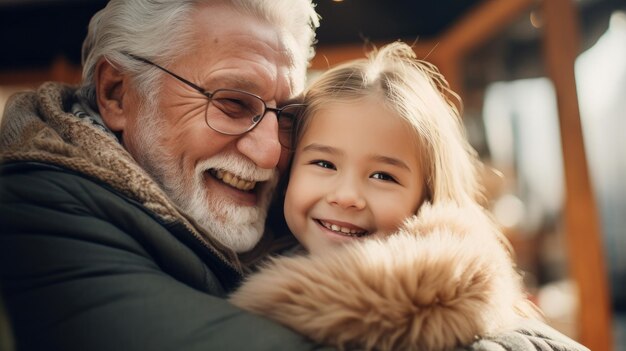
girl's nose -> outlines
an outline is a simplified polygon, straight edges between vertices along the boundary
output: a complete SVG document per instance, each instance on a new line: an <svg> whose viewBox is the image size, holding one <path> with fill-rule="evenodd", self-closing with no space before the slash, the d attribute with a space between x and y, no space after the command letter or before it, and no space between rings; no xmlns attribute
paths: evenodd
<svg viewBox="0 0 626 351"><path fill-rule="evenodd" d="M363 210L366 206L366 200L362 193L354 183L350 181L345 181L343 182L339 182L334 190L329 192L326 197L327 200L331 205L338 206L345 209Z"/></svg>

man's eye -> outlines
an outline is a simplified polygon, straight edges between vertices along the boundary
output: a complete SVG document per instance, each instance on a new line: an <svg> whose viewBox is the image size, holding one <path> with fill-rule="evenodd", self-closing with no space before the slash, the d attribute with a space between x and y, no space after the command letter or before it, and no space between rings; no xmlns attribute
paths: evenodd
<svg viewBox="0 0 626 351"><path fill-rule="evenodd" d="M316 160L310 163L323 168L335 170L336 169L335 165L330 162L322 160Z"/></svg>
<svg viewBox="0 0 626 351"><path fill-rule="evenodd" d="M215 99L211 102L223 112L232 118L248 118L252 115L254 115L254 112L246 102L238 99L230 99L223 98L219 99Z"/></svg>
<svg viewBox="0 0 626 351"><path fill-rule="evenodd" d="M386 173L382 172L378 172L373 174L372 174L371 178L377 179L379 180L396 182L397 184L397 180L392 176Z"/></svg>

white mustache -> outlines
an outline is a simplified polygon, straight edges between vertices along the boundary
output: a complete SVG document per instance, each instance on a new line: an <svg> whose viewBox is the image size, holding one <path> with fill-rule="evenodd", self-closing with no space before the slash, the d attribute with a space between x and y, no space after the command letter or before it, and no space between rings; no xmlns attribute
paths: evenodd
<svg viewBox="0 0 626 351"><path fill-rule="evenodd" d="M226 155L220 154L203 161L196 165L196 174L200 175L204 172L210 169L222 170L231 173L241 179L258 182L267 181L274 178L277 174L277 169L265 169L257 167L253 162L244 158L233 155Z"/></svg>

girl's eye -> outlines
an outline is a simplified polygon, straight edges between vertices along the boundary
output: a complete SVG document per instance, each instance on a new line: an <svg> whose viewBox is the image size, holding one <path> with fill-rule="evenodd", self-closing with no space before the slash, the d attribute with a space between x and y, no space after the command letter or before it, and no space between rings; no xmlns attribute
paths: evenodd
<svg viewBox="0 0 626 351"><path fill-rule="evenodd" d="M385 181L397 182L395 178L388 174L383 172L379 172L372 174L372 178Z"/></svg>
<svg viewBox="0 0 626 351"><path fill-rule="evenodd" d="M336 169L334 165L330 162L322 160L317 160L310 163L320 167L328 169L332 169L332 170Z"/></svg>

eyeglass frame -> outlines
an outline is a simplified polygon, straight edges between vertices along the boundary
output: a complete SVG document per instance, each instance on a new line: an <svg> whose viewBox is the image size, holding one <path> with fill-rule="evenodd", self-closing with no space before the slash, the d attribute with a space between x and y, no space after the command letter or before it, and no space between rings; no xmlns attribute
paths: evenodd
<svg viewBox="0 0 626 351"><path fill-rule="evenodd" d="M205 123L213 130L223 135L236 136L243 135L249 132L259 124L268 112L274 112L279 120L283 111L288 108L296 107L305 108L305 104L294 103L285 105L279 108L268 107L266 102L260 96L243 90L227 88L220 88L211 92L178 75L163 67L145 58L129 53L123 53L128 57L155 67L163 71L202 94L208 99L206 108L208 111L208 106L210 105L215 93L219 91L228 91L242 93L257 99L262 102L264 108L263 112L260 116L255 116L250 119L252 123L248 129L238 133L229 133L218 130L210 124L207 117L205 115ZM230 117L227 113L218 108L221 112ZM293 125L295 125L295 118L293 118ZM288 146L283 145L283 147L292 147Z"/></svg>

